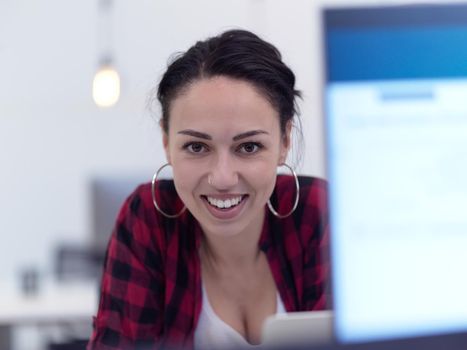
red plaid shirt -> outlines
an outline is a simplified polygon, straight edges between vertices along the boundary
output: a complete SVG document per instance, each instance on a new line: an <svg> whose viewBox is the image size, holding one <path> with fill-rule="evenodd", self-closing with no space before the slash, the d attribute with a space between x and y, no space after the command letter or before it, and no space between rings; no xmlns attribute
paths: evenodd
<svg viewBox="0 0 467 350"><path fill-rule="evenodd" d="M150 184L140 186L125 202L120 212L108 247L102 280L100 303L88 349L150 349L172 346L191 348L202 302L200 261L198 253L202 232L198 222L188 211L176 219L167 219L156 211L152 202ZM258 246L266 255L279 293L288 312L297 311L320 310L326 307L325 287L328 273L328 260L326 256L328 241L328 223L325 181L309 177L300 177L300 199L298 207L292 215L283 219L276 218L266 207L265 221ZM278 212L285 213L291 209L295 194L295 186L292 176L279 176L271 201ZM160 182L156 191L158 203L165 204L163 208L172 208L173 214L183 205L174 192L172 182Z"/></svg>

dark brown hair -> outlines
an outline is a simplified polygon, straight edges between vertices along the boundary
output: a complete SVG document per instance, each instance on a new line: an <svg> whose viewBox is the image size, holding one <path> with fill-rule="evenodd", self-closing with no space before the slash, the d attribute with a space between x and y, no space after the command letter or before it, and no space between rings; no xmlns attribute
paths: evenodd
<svg viewBox="0 0 467 350"><path fill-rule="evenodd" d="M269 101L279 114L281 133L285 133L287 123L292 120L297 113L296 98L301 96L301 92L295 89L295 76L291 69L284 64L280 53L273 45L263 40L256 35L246 30L229 30L219 35L203 41L199 41L185 52L177 55L169 65L160 82L157 92L157 97L162 107L161 127L168 134L169 124L169 112L172 101L194 82L200 79L218 76L224 76L247 81L257 88Z"/></svg>

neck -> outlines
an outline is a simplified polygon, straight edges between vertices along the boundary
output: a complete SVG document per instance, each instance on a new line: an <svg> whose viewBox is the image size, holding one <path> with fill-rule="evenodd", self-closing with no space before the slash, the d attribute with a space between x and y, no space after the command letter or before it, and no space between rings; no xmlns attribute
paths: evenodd
<svg viewBox="0 0 467 350"><path fill-rule="evenodd" d="M200 254L203 260L213 266L234 267L237 269L255 264L258 260L260 253L258 245L262 231L264 218L264 212L257 219L243 231L233 236L225 237L215 233L204 232L204 238L202 242Z"/></svg>

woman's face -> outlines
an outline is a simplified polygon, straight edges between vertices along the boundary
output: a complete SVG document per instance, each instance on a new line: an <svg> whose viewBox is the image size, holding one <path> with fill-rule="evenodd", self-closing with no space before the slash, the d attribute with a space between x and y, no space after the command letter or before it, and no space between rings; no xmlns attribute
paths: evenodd
<svg viewBox="0 0 467 350"><path fill-rule="evenodd" d="M263 221L264 206L271 194L275 184L277 166L285 161L289 145L290 125L287 129L286 136L281 135L278 113L264 96L250 83L225 77L215 77L197 81L172 102L170 112L169 133L164 135L164 145L168 162L172 165L177 192L189 210L200 223L205 233L228 236L236 235L247 230L260 228Z"/></svg>

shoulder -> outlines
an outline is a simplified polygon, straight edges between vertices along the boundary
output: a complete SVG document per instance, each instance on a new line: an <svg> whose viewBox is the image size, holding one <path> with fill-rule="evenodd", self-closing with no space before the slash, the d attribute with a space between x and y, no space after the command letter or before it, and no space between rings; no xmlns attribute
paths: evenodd
<svg viewBox="0 0 467 350"><path fill-rule="evenodd" d="M328 187L326 180L320 178L307 176L299 176L300 190L300 197L294 219L301 232L308 232L312 235L308 238L320 240L325 234L327 229L329 217L328 208L328 195L327 191Z"/></svg>
<svg viewBox="0 0 467 350"><path fill-rule="evenodd" d="M299 189L298 197L298 204L295 210L290 216L283 219L276 219L277 225L281 225L286 232L285 236L297 236L304 246L307 246L309 241L315 239L320 240L326 230L328 223L327 183L325 179L309 176L297 176ZM291 210L297 195L295 177L280 175L277 180L275 200L281 213L286 213Z"/></svg>
<svg viewBox="0 0 467 350"><path fill-rule="evenodd" d="M327 181L321 178L314 177L308 176L299 176L300 194L300 204L307 207L315 207L318 209L327 211Z"/></svg>
<svg viewBox="0 0 467 350"><path fill-rule="evenodd" d="M142 229L140 228L149 229L159 226L152 202L150 184L142 184L137 187L126 199L123 204L118 215L116 228L118 229L120 225L124 225L128 227Z"/></svg>
<svg viewBox="0 0 467 350"><path fill-rule="evenodd" d="M170 215L174 215L182 211L184 205L177 193L172 180L163 180L157 182L153 192L151 183L145 183L138 186L129 196L125 202L120 212L117 222L117 227L122 223L127 226L135 238L145 243L150 243L154 246L164 251L170 246L177 246L184 243L184 247L189 248L196 245L197 233L198 235L196 221L190 213L186 209L181 216L174 218L167 218L161 211ZM160 210L156 209L154 203L154 199L156 201ZM197 231L187 237L186 232Z"/></svg>
<svg viewBox="0 0 467 350"><path fill-rule="evenodd" d="M320 178L308 176L299 176L300 194L299 204L296 211L297 218L301 223L301 225L310 225L313 231L322 231L327 224L328 218L328 208L327 181Z"/></svg>
<svg viewBox="0 0 467 350"><path fill-rule="evenodd" d="M150 213L149 211L152 205L150 183L147 183L138 185L133 192L129 194L122 207L121 211L128 215L139 217L145 216Z"/></svg>
<svg viewBox="0 0 467 350"><path fill-rule="evenodd" d="M320 178L309 176L301 176L303 175L297 177L299 190L298 197L299 195L299 200L297 208L299 212L301 208L307 208L308 210L314 208L319 210L326 211L327 207L327 181ZM277 183L276 187L279 204L282 206L291 205L297 195L295 178L292 176L279 175L277 179Z"/></svg>
<svg viewBox="0 0 467 350"><path fill-rule="evenodd" d="M169 214L175 214L181 211L183 204L177 194L172 180L163 180L156 183L153 194L151 183L145 183L138 186L127 198L123 205L119 216L124 217L130 217L139 220L144 221L145 224L152 227L163 226L165 222L170 220L161 213L162 211ZM156 201L161 211L156 209L153 201ZM176 220L184 220L184 216L182 216Z"/></svg>
<svg viewBox="0 0 467 350"><path fill-rule="evenodd" d="M157 212L153 203L151 188L151 183L145 183L138 186L125 200L118 214L114 230L114 237L119 241L127 245L143 247L151 247L154 249L163 249L166 244L166 234L164 226L164 217ZM158 197L166 197L165 191L159 191ZM160 202L163 199L159 198Z"/></svg>

